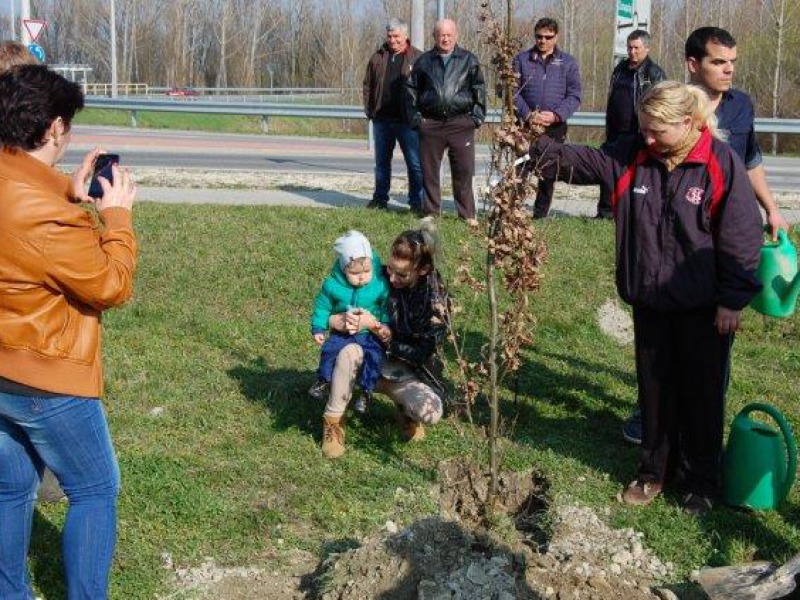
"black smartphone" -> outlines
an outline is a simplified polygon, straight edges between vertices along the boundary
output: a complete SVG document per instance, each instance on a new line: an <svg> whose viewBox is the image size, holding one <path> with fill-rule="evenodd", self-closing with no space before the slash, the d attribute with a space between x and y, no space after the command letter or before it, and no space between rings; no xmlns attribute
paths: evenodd
<svg viewBox="0 0 800 600"><path fill-rule="evenodd" d="M113 183L113 176L112 165L119 164L119 154L108 153L106 154L100 154L96 159L88 193L89 196L95 198L103 198L103 189L98 180L98 176L102 176L110 182L108 183Z"/></svg>

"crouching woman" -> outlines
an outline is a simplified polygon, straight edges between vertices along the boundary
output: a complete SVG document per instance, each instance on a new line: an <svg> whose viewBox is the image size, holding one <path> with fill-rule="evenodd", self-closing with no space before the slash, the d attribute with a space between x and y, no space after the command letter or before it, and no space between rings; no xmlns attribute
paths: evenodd
<svg viewBox="0 0 800 600"><path fill-rule="evenodd" d="M443 404L442 367L437 351L447 334L448 304L447 294L435 265L438 237L433 219L422 219L419 228L403 232L393 242L386 267L386 274L391 286L388 310L390 320L389 327L382 329L381 340L387 347L387 357L375 391L389 397L397 407L397 416L404 438L410 441L424 439L426 425L435 424L442 416ZM330 392L323 417L323 453L330 458L337 458L345 452L345 413L352 394L353 385L363 358L363 350L356 344L350 344L340 351L334 370ZM352 332L378 325L375 317L368 312L357 314L340 313L329 318L333 331Z"/></svg>

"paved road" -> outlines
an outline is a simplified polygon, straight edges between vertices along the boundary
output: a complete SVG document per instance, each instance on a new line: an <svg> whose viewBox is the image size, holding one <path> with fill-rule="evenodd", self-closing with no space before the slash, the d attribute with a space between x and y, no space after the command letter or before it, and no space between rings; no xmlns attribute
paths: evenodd
<svg viewBox="0 0 800 600"><path fill-rule="evenodd" d="M166 166L223 170L238 169L279 172L303 172L372 174L373 160L365 139L334 139L205 133L197 132L142 130L75 126L72 143L65 160L69 164L75 164L83 153L95 146L120 153L125 165L145 167L161 167ZM404 172L405 168L398 149L396 163L397 172Z"/></svg>
<svg viewBox="0 0 800 600"><path fill-rule="evenodd" d="M77 126L64 164L75 165L89 148L96 146L121 153L124 164L134 167L164 167L230 170L237 169L269 172L359 174L369 177L373 171L373 159L364 139L300 138L296 137L247 135ZM213 190L168 188L142 188L140 199L163 202L294 205L327 207L364 205L368 199L366 195L324 191L246 190ZM768 178L775 191L800 192L800 159L767 157ZM593 215L595 201L571 197L560 199L557 194L553 206L554 214ZM478 147L478 166L485 171L488 162L488 147ZM396 173L404 173L405 169L399 150L395 154L394 168ZM784 210L787 220L800 223L800 210ZM445 210L452 210L452 199L445 199ZM393 202L393 206L399 210L404 207Z"/></svg>
<svg viewBox="0 0 800 600"><path fill-rule="evenodd" d="M101 127L75 126L71 147L64 162L73 166L88 149L97 146L120 153L124 163L133 167L165 167L211 169L240 169L277 172L348 173L370 175L373 171L373 159L364 139L332 139L253 135L217 134L198 132L168 131ZM773 190L783 192L800 192L800 158L767 157L765 162L768 179ZM485 171L488 160L488 147L478 147L478 166ZM399 150L395 153L394 170L398 173L404 173L405 169Z"/></svg>

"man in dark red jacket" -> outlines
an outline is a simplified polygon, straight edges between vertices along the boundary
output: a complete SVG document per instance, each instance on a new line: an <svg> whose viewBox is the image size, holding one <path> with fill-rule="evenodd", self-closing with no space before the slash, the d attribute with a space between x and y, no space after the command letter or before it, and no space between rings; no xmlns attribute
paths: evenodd
<svg viewBox="0 0 800 600"><path fill-rule="evenodd" d="M409 124L405 108L405 81L410 74L412 65L421 53L409 43L407 23L392 18L386 26L386 42L373 54L367 66L363 84L363 98L365 113L372 121L375 151L375 188L372 200L368 204L369 208L387 208L391 181L391 163L395 147L398 142L404 156L408 172L408 204L414 212L422 211L423 189L418 134Z"/></svg>

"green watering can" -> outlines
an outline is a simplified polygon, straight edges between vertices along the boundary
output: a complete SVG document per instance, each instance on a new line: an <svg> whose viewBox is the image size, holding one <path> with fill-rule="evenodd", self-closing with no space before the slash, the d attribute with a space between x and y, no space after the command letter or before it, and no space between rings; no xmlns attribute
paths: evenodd
<svg viewBox="0 0 800 600"><path fill-rule="evenodd" d="M797 252L784 230L779 229L777 242L767 241L762 247L760 253L760 260L756 275L763 285L763 289L752 301L750 305L753 309L765 315L775 317L788 317L794 313L800 291L800 276L798 272L798 261Z"/></svg>
<svg viewBox="0 0 800 600"><path fill-rule="evenodd" d="M794 481L797 462L797 449L791 427L780 412L772 406L760 403L752 403L743 408L733 421L723 462L723 499L729 505L761 510L775 509L788 494ZM749 418L749 414L756 411L766 413L774 419L780 427L780 432L763 422Z"/></svg>

